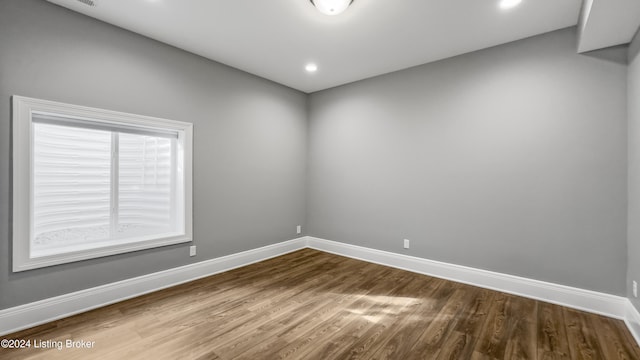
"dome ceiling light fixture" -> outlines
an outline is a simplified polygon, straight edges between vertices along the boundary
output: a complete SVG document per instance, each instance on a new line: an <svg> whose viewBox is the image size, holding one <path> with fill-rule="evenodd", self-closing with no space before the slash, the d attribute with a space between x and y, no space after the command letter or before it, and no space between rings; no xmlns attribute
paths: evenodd
<svg viewBox="0 0 640 360"><path fill-rule="evenodd" d="M354 0L309 0L317 9L319 11L324 14L333 16L341 13L345 11Z"/></svg>

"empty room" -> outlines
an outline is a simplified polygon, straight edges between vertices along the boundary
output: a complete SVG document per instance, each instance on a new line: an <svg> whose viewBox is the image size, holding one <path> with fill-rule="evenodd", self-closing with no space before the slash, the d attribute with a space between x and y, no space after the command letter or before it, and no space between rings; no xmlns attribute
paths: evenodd
<svg viewBox="0 0 640 360"><path fill-rule="evenodd" d="M0 0L0 359L640 359L640 122L640 2L633 0Z"/></svg>

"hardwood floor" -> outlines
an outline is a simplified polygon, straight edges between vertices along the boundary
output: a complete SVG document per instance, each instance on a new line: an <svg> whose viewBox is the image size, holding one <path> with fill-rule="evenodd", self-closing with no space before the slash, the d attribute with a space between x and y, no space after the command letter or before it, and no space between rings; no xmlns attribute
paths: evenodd
<svg viewBox="0 0 640 360"><path fill-rule="evenodd" d="M622 321L591 314L542 302L359 261L313 250L306 249L297 252L47 324L0 338L32 340L30 349L0 350L1 359L360 359L626 359L640 359L640 350ZM94 342L92 349L66 348L66 340ZM55 348L33 348L37 341ZM61 351L54 347L62 341Z"/></svg>

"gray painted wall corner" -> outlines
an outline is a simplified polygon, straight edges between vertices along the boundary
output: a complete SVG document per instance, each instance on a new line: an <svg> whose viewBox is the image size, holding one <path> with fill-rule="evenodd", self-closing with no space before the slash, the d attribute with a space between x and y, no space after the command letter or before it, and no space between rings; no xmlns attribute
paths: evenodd
<svg viewBox="0 0 640 360"><path fill-rule="evenodd" d="M305 94L96 20L41 0L0 1L0 88L0 240L0 309L135 277L296 238L295 225L305 227L307 110ZM194 126L194 241L199 253L192 259L188 254L189 243L17 273L11 273L9 220L10 206L10 98L13 94L88 106L191 122Z"/></svg>
<svg viewBox="0 0 640 360"><path fill-rule="evenodd" d="M0 47L11 51L0 51L0 238L9 237L9 97L15 94L194 122L196 130L194 164L194 228L199 257L189 258L185 246L174 246L15 274L11 273L8 241L0 244L0 309L295 238L295 225L303 225L302 234L614 294L625 294L625 273L640 274L639 245L630 234L627 270L627 113L627 77L629 81L629 99L639 98L640 64L636 57L628 70L623 64L575 53L576 29L567 29L307 95L38 0L0 1ZM629 129L638 128L640 109L629 100ZM629 194L629 233L638 232L633 221L639 211ZM635 159L638 140L629 130L629 162ZM640 179L629 166L629 189ZM411 250L401 250L402 238L411 239ZM632 48L640 48L637 38Z"/></svg>
<svg viewBox="0 0 640 360"><path fill-rule="evenodd" d="M337 241L619 295L625 294L626 248L626 65L576 53L576 28L570 28L311 94L309 231L315 236ZM402 239L411 239L411 249L402 249Z"/></svg>
<svg viewBox="0 0 640 360"><path fill-rule="evenodd" d="M640 36L638 32L628 49L628 76L627 80L628 92L628 211L627 253L628 257L628 265L626 281L627 295L636 309L640 310L640 300L633 295L632 281L640 282L640 167Z"/></svg>

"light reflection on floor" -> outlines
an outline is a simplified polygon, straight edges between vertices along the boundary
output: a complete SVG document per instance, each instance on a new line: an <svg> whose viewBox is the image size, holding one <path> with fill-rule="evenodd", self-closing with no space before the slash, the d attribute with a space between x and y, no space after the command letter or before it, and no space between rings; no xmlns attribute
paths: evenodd
<svg viewBox="0 0 640 360"><path fill-rule="evenodd" d="M371 323L380 323L388 317L394 317L399 315L408 310L413 306L423 303L425 301L410 297L394 296L372 295L365 295L361 298L365 301L367 305L362 307L345 309L351 314L359 316Z"/></svg>

